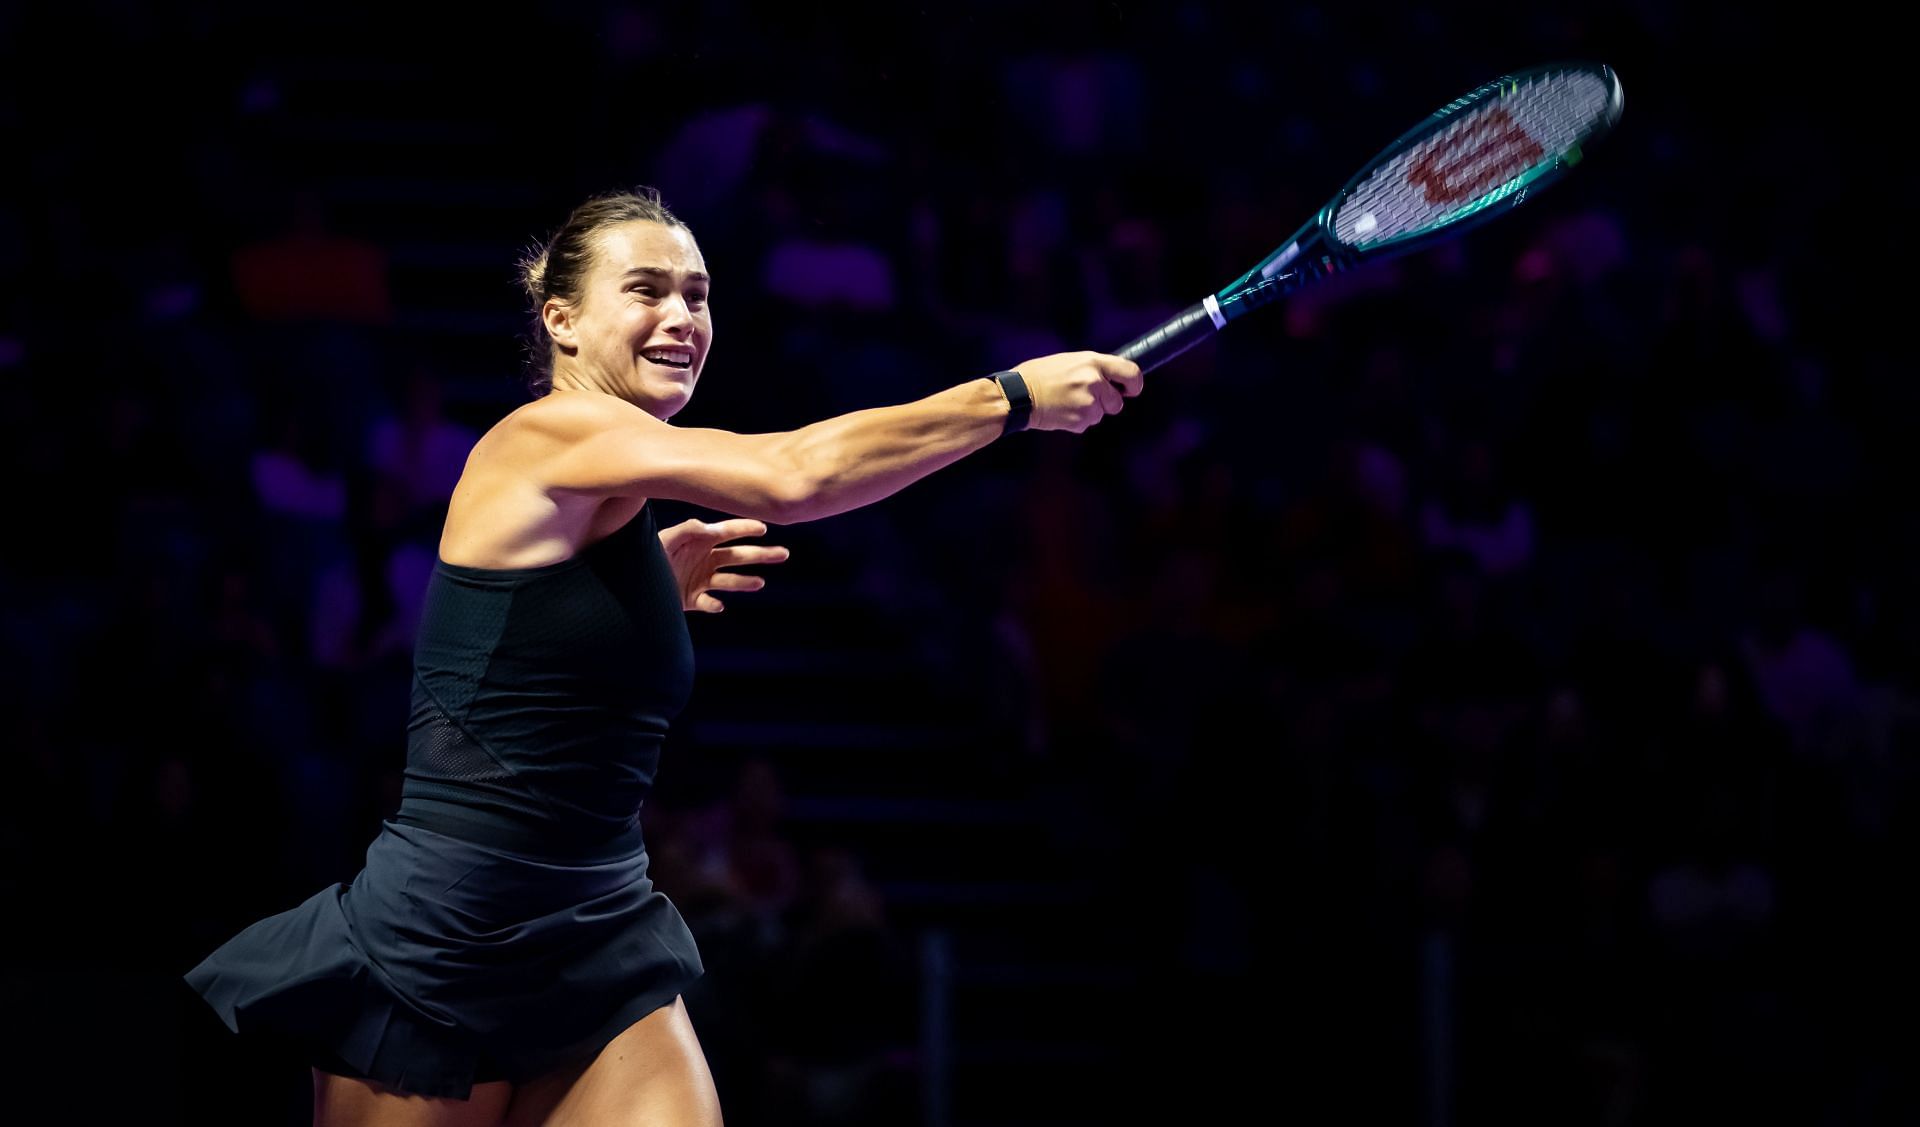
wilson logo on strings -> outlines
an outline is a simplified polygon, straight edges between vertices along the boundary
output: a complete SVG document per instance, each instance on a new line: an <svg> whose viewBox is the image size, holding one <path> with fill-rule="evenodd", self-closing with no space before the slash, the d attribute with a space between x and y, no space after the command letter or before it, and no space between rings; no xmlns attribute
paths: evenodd
<svg viewBox="0 0 1920 1127"><path fill-rule="evenodd" d="M1538 162L1545 151L1503 107L1496 106L1485 112L1477 122L1437 140L1415 158L1407 175L1408 182L1421 188L1429 204L1442 205L1464 201Z"/></svg>

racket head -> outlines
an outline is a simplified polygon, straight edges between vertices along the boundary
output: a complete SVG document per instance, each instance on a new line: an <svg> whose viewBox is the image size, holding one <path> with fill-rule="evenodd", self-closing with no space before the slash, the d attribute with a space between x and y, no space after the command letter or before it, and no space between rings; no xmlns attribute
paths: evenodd
<svg viewBox="0 0 1920 1127"><path fill-rule="evenodd" d="M1581 161L1586 149L1610 132L1620 119L1624 104L1622 86L1610 65L1574 60L1534 67L1496 78L1452 101L1395 140L1358 171L1320 212L1314 223L1331 254L1354 261L1406 252L1457 233L1517 206Z"/></svg>

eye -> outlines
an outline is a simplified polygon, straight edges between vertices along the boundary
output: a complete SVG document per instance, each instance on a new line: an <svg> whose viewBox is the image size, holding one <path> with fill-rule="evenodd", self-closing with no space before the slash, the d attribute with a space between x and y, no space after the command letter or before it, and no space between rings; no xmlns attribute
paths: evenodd
<svg viewBox="0 0 1920 1127"><path fill-rule="evenodd" d="M706 292L702 291L696 291L688 295L688 299L691 304L700 305L705 303L708 296Z"/></svg>

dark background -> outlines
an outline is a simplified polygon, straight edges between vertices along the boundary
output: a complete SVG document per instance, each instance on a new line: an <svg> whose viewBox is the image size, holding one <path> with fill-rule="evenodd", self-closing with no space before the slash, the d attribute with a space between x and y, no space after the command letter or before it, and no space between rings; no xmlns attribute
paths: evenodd
<svg viewBox="0 0 1920 1127"><path fill-rule="evenodd" d="M688 1000L732 1124L1039 1123L1318 1115L1422 1123L1912 1122L1911 923L1918 605L1903 227L1914 184L1893 128L1901 67L1885 30L1848 12L1641 3L1584 9L988 3L950 9L582 3L488 21L468 11L106 4L0 7L0 353L10 545L0 555L6 664L5 985L15 1091L48 1122L304 1123L308 1076L294 1055L229 1037L178 976L242 926L346 879L399 795L411 626L452 481L473 439L524 398L514 260L590 192L650 183L692 228L714 276L715 350L684 424L764 431L914 398L1054 350L1113 348L1243 271L1304 221L1374 151L1444 102L1502 72L1569 57L1612 63L1627 89L1624 123L1571 177L1466 239L1304 292L1150 376L1146 393L1087 435L1020 435L860 512L771 534L795 554L719 617L692 616L701 678L643 813L658 880L698 932L710 972Z"/></svg>

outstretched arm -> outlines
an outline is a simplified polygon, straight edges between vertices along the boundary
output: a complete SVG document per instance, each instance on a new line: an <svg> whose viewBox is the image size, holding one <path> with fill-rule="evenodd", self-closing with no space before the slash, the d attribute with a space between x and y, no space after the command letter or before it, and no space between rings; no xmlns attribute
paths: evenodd
<svg viewBox="0 0 1920 1127"><path fill-rule="evenodd" d="M675 427L611 396L580 397L531 416L529 427L542 429L555 454L532 460L545 487L594 494L673 499L780 525L815 520L871 504L991 443L1002 432L1010 405L994 380L982 377L906 404L855 411L790 431L771 434L739 434L723 430ZM1083 352L1037 358L1019 366L1033 397L1032 429L1082 432L1122 407L1123 397L1138 394L1142 383L1137 364L1107 355Z"/></svg>

